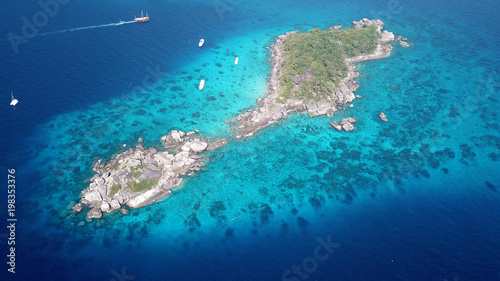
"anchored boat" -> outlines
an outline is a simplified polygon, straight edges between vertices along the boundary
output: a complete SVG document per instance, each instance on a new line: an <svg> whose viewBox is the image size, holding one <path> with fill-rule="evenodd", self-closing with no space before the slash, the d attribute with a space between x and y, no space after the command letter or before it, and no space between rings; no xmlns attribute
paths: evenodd
<svg viewBox="0 0 500 281"><path fill-rule="evenodd" d="M13 106L14 106L14 111L15 109L15 105L19 102L18 99L14 98L13 93L11 90L11 101L10 105Z"/></svg>
<svg viewBox="0 0 500 281"><path fill-rule="evenodd" d="M199 43L199 47L202 47L204 43L204 39L200 39Z"/></svg>
<svg viewBox="0 0 500 281"><path fill-rule="evenodd" d="M199 90L203 90L203 89L205 85L205 80L201 80L199 86Z"/></svg>
<svg viewBox="0 0 500 281"><path fill-rule="evenodd" d="M236 57L235 62L234 61L235 65L237 65L239 61L239 57Z"/></svg>
<svg viewBox="0 0 500 281"><path fill-rule="evenodd" d="M135 22L145 22L149 21L149 17L147 11L146 14L145 18L143 15L143 11L141 11L141 17L137 18L137 17L134 18Z"/></svg>

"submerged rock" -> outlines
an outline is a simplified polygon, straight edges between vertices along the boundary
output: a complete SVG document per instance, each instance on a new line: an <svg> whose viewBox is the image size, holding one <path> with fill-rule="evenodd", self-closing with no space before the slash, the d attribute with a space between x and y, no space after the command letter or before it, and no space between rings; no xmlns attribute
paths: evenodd
<svg viewBox="0 0 500 281"><path fill-rule="evenodd" d="M81 203L77 203L73 208L76 212L80 212L82 209L83 208Z"/></svg>

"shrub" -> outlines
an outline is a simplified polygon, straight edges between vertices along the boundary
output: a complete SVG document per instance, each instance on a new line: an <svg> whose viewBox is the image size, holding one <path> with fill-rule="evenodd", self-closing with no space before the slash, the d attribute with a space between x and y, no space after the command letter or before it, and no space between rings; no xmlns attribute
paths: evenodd
<svg viewBox="0 0 500 281"><path fill-rule="evenodd" d="M138 183L134 181L131 181L127 182L127 185L133 193L145 191L149 190L155 185L158 183L158 179L152 179L150 180L145 180Z"/></svg>
<svg viewBox="0 0 500 281"><path fill-rule="evenodd" d="M117 183L119 184L114 184L111 188L109 193L109 197L112 197L120 191L122 187L121 184Z"/></svg>

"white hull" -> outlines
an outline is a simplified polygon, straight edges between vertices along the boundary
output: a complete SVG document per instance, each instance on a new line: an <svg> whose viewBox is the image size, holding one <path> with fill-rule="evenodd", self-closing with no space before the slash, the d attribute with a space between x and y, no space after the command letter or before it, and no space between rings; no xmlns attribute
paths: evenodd
<svg viewBox="0 0 500 281"><path fill-rule="evenodd" d="M203 89L205 85L205 80L201 80L199 86L199 90L203 90Z"/></svg>
<svg viewBox="0 0 500 281"><path fill-rule="evenodd" d="M201 39L199 42L199 47L202 47L204 43L204 39Z"/></svg>
<svg viewBox="0 0 500 281"><path fill-rule="evenodd" d="M237 65L239 61L239 57L236 57L235 62L234 61L235 65Z"/></svg>
<svg viewBox="0 0 500 281"><path fill-rule="evenodd" d="M19 103L18 99L14 98L12 91L11 94L11 101L10 105L15 107L16 104L17 106L18 101Z"/></svg>

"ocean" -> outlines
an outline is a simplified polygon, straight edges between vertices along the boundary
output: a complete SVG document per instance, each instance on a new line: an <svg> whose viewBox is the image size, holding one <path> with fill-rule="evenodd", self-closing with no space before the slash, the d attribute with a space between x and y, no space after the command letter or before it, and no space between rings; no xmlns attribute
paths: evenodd
<svg viewBox="0 0 500 281"><path fill-rule="evenodd" d="M0 2L3 18L0 45L0 79L1 169L4 181L0 199L0 280L381 280L500 280L500 193L500 102L500 9L496 1L360 0L261 1L229 0L203 1L42 1ZM206 169L193 176L161 202L123 214L116 212L88 223L84 214L70 210L93 175L92 165L101 158L105 162L128 147L134 147L141 136L146 147L161 147L160 137L175 128L185 131L199 129L205 137L234 137L231 126L223 122L255 104L258 97L265 95L270 68L268 49L278 35L294 30L305 32L316 27L323 29L340 24L349 29L352 21L364 18L383 19L386 29L409 39L410 48L395 45L390 57L357 64L359 88L353 108L337 111L333 118L295 114L249 138L232 141L225 147L209 153ZM340 132L327 125L346 117L356 117L356 131ZM152 20L144 24L129 22L146 10ZM9 105L12 91L19 102L15 109ZM199 80L206 80L205 90L198 91ZM384 111L389 121L384 123L377 115ZM199 38L205 38L204 47L198 48ZM14 188L15 202L7 195ZM234 57L241 57L235 67Z"/></svg>

